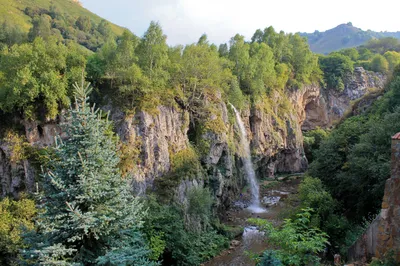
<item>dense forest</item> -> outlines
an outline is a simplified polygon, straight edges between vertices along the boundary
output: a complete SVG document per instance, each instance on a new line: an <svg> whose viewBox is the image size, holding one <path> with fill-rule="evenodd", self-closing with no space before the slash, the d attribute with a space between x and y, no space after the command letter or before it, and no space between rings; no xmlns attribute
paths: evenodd
<svg viewBox="0 0 400 266"><path fill-rule="evenodd" d="M374 39L361 46L342 50L325 55L313 54L306 39L297 34L277 32L271 27L256 31L249 42L240 33L232 37L228 43L217 46L209 42L206 35L200 36L198 43L169 47L160 24L152 21L143 36L139 37L104 20L77 13L64 12L59 5L53 4L47 8L28 6L22 10L33 26L29 29L8 19L0 24L0 138L11 147L13 164L29 159L37 170L35 192L4 196L0 203L0 265L200 265L226 249L238 230L221 222L221 209L216 207L212 181L204 177L203 185L189 189L185 205L176 199L173 192L184 180L193 180L208 174L202 159L210 148L210 140L203 137L210 132L219 133L227 128L220 112L220 103L229 103L239 109L257 108L273 116L274 128L286 132L291 130L293 108L287 95L310 85L320 86L323 91L333 90L339 93L345 89L346 78L358 67L387 76L389 81L378 99L363 113L349 116L328 129L319 128L304 133L304 150L310 165L301 183L292 208L284 214L287 219L279 226L257 218L249 221L268 233L271 246L261 254L249 254L258 265L315 265L330 260L332 254L340 253L345 258L350 247L378 212L382 201L385 181L390 175L390 136L400 130L400 42L393 38ZM122 140L115 132L115 125L105 110L111 105L127 116L133 115L140 110L153 115L159 114L159 105L185 110L189 115L182 118L190 127L188 148L171 155L171 170L143 193L137 194L132 187L132 175L140 160L138 143L133 140ZM58 123L61 130L52 146L35 146L27 141L21 121L34 121ZM234 114L229 109L229 120L234 121ZM279 96L279 103L274 102L275 95ZM329 255L321 255L328 249Z"/></svg>

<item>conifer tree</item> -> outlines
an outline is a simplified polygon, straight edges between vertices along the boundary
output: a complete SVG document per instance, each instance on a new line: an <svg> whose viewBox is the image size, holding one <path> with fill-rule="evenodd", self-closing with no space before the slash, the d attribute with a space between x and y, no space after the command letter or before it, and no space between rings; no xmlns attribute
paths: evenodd
<svg viewBox="0 0 400 266"><path fill-rule="evenodd" d="M92 90L82 82L81 86L75 85L75 107L70 110L65 129L68 138L64 140L60 137L56 138L55 157L50 163L50 167L44 175L45 180L43 190L40 200L43 211L38 217L38 230L26 238L33 248L24 251L25 263L45 265L152 265L147 259L148 251L140 232L144 211L138 198L133 196L126 181L122 179L117 166L119 159L116 152L116 143L110 130L111 122L101 118L101 112L90 107L87 96Z"/></svg>

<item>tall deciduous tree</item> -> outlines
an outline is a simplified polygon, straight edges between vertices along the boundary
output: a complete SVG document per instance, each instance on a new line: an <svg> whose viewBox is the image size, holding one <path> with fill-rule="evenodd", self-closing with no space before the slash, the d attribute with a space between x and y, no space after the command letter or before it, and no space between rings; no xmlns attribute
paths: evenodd
<svg viewBox="0 0 400 266"><path fill-rule="evenodd" d="M145 75L149 77L153 84L153 86L161 88L165 86L168 79L168 73L166 70L168 63L168 46L166 42L166 37L163 33L161 26L157 22L152 21L147 31L146 31L138 48L139 50L139 62L140 66L143 70Z"/></svg>
<svg viewBox="0 0 400 266"><path fill-rule="evenodd" d="M82 84L81 88L76 86L75 108L71 109L65 132L69 138L65 140L57 138L55 150L55 157L49 164L49 168L45 174L44 193L40 199L42 210L38 219L38 231L27 239L33 247L24 253L30 263L37 263L45 265L151 265L147 259L148 251L140 232L144 211L138 198L132 195L127 181L123 180L117 167L119 160L116 150L116 144L109 129L111 125L110 121L101 119L101 112L90 107L87 101L90 90Z"/></svg>
<svg viewBox="0 0 400 266"><path fill-rule="evenodd" d="M246 69L249 63L249 55L250 45L246 43L245 44L244 36L237 34L230 40L230 45L229 58L234 64L233 74L235 74L238 78L240 83L245 79L245 75Z"/></svg>

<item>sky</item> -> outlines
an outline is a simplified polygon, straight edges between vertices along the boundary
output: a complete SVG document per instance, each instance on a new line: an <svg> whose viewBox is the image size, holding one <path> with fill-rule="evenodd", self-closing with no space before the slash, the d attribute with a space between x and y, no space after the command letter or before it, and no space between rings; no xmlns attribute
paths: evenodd
<svg viewBox="0 0 400 266"><path fill-rule="evenodd" d="M385 31L400 31L400 1L395 0L272 0L142 0L80 0L84 7L104 18L114 23L129 29L137 35L142 36L152 20L160 23L164 32L168 37L167 42L171 45L196 43L202 34L206 33L210 42L218 44L228 42L230 38L239 33L249 39L257 29L263 29L272 25L277 31L282 30L286 32L314 32L315 30L324 31L343 23L352 22L354 26L358 27L364 30Z"/></svg>

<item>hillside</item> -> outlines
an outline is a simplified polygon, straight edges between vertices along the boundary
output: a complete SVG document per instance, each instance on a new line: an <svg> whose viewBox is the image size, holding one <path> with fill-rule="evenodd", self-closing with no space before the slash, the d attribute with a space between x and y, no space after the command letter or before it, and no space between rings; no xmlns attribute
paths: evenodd
<svg viewBox="0 0 400 266"><path fill-rule="evenodd" d="M315 31L314 33L301 33L301 36L307 37L311 50L316 53L327 54L333 51L359 46L363 44L372 39L377 38L392 37L400 39L400 32L376 32L369 30L365 31L352 25L352 23L348 23L346 24L342 24L332 29L328 30L324 32Z"/></svg>
<svg viewBox="0 0 400 266"><path fill-rule="evenodd" d="M102 18L91 12L83 7L77 2L70 0L21 0L17 1L11 0L0 0L0 16L3 20L8 21L12 21L16 24L20 26L27 31L32 27L32 20L29 16L24 13L25 8L29 7L33 8L37 8L49 10L51 5L53 5L67 13L72 17L77 18L80 16L87 16L93 21L97 23L101 22ZM113 32L117 35L122 34L123 28L117 25L113 24L111 26Z"/></svg>
<svg viewBox="0 0 400 266"><path fill-rule="evenodd" d="M49 35L55 35L60 38L74 40L89 49L96 50L108 37L111 34L118 36L122 34L124 28L111 23L93 13L81 6L79 2L71 0L0 0L0 23L7 24L8 28L15 29L25 34L29 34L30 29L36 24L42 33L44 28L48 28ZM30 37L26 35L25 38Z"/></svg>

